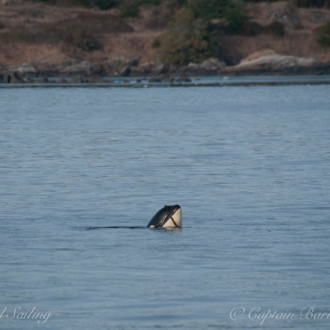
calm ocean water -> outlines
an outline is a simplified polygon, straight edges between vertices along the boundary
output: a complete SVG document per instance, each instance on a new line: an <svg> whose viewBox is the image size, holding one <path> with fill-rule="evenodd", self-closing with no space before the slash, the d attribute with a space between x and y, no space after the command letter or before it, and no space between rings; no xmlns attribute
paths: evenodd
<svg viewBox="0 0 330 330"><path fill-rule="evenodd" d="M306 85L284 86L197 87L183 88L26 88L0 89L0 329L234 329L251 328L330 329L330 85ZM166 204L180 204L183 212L183 227L181 231L148 230L144 228L153 215ZM114 225L121 228L100 228Z"/></svg>

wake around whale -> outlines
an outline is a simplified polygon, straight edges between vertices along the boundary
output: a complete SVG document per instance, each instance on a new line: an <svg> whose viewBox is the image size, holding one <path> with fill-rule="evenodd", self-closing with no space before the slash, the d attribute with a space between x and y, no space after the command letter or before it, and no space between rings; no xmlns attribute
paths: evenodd
<svg viewBox="0 0 330 330"><path fill-rule="evenodd" d="M153 217L148 224L147 228L156 229L161 229L176 230L182 228L182 211L180 205L174 205L172 206L166 205L158 211ZM91 226L82 228L86 230L107 229L142 229L147 227L143 226L137 226L117 225L112 226Z"/></svg>
<svg viewBox="0 0 330 330"><path fill-rule="evenodd" d="M181 228L182 224L182 211L180 206L179 205L175 205L171 206L166 205L156 213L150 221L147 226L147 228L164 228L166 229Z"/></svg>

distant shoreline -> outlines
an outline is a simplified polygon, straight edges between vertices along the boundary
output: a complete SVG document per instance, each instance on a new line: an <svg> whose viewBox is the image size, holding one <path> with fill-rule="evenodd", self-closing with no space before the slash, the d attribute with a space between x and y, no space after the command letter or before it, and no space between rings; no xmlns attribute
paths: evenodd
<svg viewBox="0 0 330 330"><path fill-rule="evenodd" d="M78 83L99 83L106 77L151 77L155 80L171 80L173 76L266 75L330 75L330 56L329 47L322 46L316 41L320 30L330 21L330 10L326 8L302 8L287 1L247 3L246 12L250 17L249 24L241 33L226 33L219 27L218 32L220 51L212 57L203 57L195 63L177 61L172 63L188 63L181 66L164 64L165 59L161 57L155 43L167 30L171 14L165 0L160 2L158 6L148 5L141 6L139 17L121 18L117 9L99 10L77 7L56 6L45 3L15 0L0 2L1 15L0 22L0 83L23 83L37 77L45 80L51 77L60 77ZM273 25L283 28L280 35L270 33L266 28ZM95 39L100 44L94 45ZM219 24L215 21L210 23Z"/></svg>
<svg viewBox="0 0 330 330"><path fill-rule="evenodd" d="M149 77L114 77L95 82L74 82L59 80L54 77L43 81L36 79L33 81L17 83L4 83L0 84L0 88L58 88L78 88L76 87L89 88L97 87L106 88L133 88L176 87L227 87L258 86L281 86L304 85L330 85L330 75L323 76L311 75L286 75L278 76L272 75L258 76L254 75L248 76L200 76L186 77L186 81L180 81L178 77L173 79L173 81L157 81L153 80Z"/></svg>
<svg viewBox="0 0 330 330"><path fill-rule="evenodd" d="M36 70L35 67L23 66L0 71L0 85L7 84L31 84L35 83L44 84L97 84L110 83L111 79L122 78L130 80L136 80L139 84L143 79L151 83L161 83L170 84L191 82L191 77L221 77L226 76L230 77L241 76L263 76L267 77L276 76L306 76L310 75L317 76L330 76L330 63L317 63L307 66L301 66L285 67L280 69L260 68L256 65L249 68L241 67L227 67L219 69L212 69L208 70L197 67L193 67L167 68L163 65L159 66L159 70L144 71L140 68L136 66L127 66L125 74L113 73L95 69L92 66L88 69L82 66L76 66L74 70L67 70L65 67L61 68L51 68L41 71Z"/></svg>

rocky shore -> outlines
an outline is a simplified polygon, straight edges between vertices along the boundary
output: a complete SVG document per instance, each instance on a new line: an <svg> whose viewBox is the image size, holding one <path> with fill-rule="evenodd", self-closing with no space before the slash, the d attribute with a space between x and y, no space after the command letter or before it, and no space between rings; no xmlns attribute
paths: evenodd
<svg viewBox="0 0 330 330"><path fill-rule="evenodd" d="M190 63L184 66L167 65L162 63L153 42L166 31L168 19L168 8L165 1L161 1L161 6L144 5L138 18L122 19L116 10L102 11L72 7L51 6L38 2L13 0L0 2L0 84L46 82L77 83L101 83L112 77L146 77L153 82L169 82L179 79L183 81L190 76L273 75L330 75L330 48L319 45L317 39L319 29L330 21L330 10L325 8L299 8L291 1L264 2L256 3L249 2L246 9L250 18L249 24L241 34L221 34L221 53L218 58L209 58L200 63ZM281 27L280 35L268 32L271 26Z"/></svg>
<svg viewBox="0 0 330 330"><path fill-rule="evenodd" d="M4 66L0 67L0 83L9 83L13 84L22 83L47 83L51 81L61 83L100 83L107 82L106 78L117 77L130 77L134 78L145 77L151 82L185 82L189 81L189 76L210 76L253 75L330 75L330 63L319 63L314 58L309 58L278 54L272 50L268 49L250 55L242 60L236 65L232 66L228 66L223 62L215 58L208 59L199 64L195 63L190 63L186 66L180 67L168 66L158 62L150 62L141 64L138 58L132 58L120 57L110 61L96 64L88 61L70 61L62 63L59 65L51 65L43 63L25 63L18 66L6 67Z"/></svg>

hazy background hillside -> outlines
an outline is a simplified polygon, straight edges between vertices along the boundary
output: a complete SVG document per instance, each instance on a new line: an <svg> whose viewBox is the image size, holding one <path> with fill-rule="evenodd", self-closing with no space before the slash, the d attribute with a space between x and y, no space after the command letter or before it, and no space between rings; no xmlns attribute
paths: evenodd
<svg viewBox="0 0 330 330"><path fill-rule="evenodd" d="M37 1L1 0L0 5L0 68L9 68L23 65L33 65L33 70L72 65L83 62L103 70L115 61L130 63L130 67L154 67L158 65L181 67L193 63L200 63L209 58L217 59L226 66L233 66L252 54L252 59L259 54L269 54L270 51L278 54L312 58L319 63L330 62L330 0L295 0L270 2L238 0L70 0L41 0Z"/></svg>

